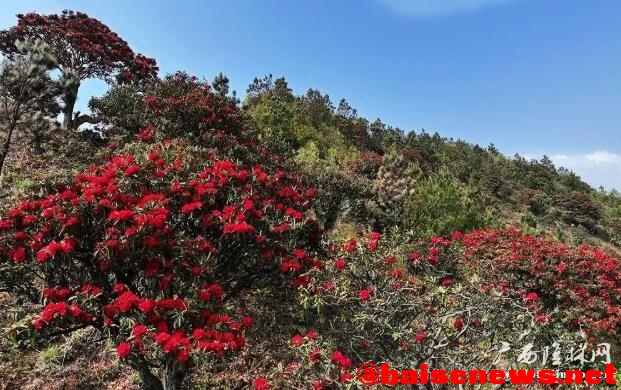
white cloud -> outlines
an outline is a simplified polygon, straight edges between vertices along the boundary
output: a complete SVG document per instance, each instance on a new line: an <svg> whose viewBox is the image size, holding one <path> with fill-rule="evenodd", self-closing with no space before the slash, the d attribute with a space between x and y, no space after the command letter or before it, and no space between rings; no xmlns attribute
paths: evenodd
<svg viewBox="0 0 621 390"><path fill-rule="evenodd" d="M619 164L621 162L620 155L619 155L605 151L597 151L586 155L585 157L588 161L593 162L597 164L604 163L615 163Z"/></svg>
<svg viewBox="0 0 621 390"><path fill-rule="evenodd" d="M438 16L465 11L471 11L503 3L507 3L516 0L378 0L383 4L387 6L396 12L404 15L421 18Z"/></svg>
<svg viewBox="0 0 621 390"><path fill-rule="evenodd" d="M581 177L586 182L597 188L601 185L608 189L614 189L621 190L621 154L600 150L582 154L559 154L551 155L550 158L557 167L564 167L572 171Z"/></svg>

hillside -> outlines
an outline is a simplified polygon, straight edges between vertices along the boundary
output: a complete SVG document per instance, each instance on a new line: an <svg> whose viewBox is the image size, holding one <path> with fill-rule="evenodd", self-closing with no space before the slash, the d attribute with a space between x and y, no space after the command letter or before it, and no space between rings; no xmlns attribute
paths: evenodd
<svg viewBox="0 0 621 390"><path fill-rule="evenodd" d="M411 218L440 218L453 207L471 207L477 215L473 221L438 221L436 227L428 229L431 235L483 226L519 226L532 233L546 232L560 241L576 245L583 243L602 245L615 251L621 244L621 196L615 191L608 192L592 188L571 171L556 166L546 157L539 161L526 159L518 155L510 157L504 155L492 145L485 148L421 130L404 131L385 124L379 119L372 121L358 116L356 111L343 98L336 108L328 96L313 88L301 96L294 95L283 78L273 80L271 75L251 84L241 109L257 139L288 163L305 173L313 184L340 196L324 200L330 205L324 210L317 209L324 225L330 231L337 221L361 225L370 224L381 230L395 225L406 230L419 223ZM66 172L74 172L96 160L97 150L110 142L125 142L121 138L148 125L146 118L141 120L141 97L133 86L113 88L105 97L91 100L91 104L98 117L107 124L101 141L79 134L50 134L45 146L45 156L36 155L26 140L13 147L22 151L18 163L9 165L5 173L3 197L11 196L10 188L36 192L42 180L70 177ZM438 204L438 211L430 208L439 200L424 198L416 200L416 195L426 197L431 189L462 192L465 198L456 202L461 205ZM74 138L74 143L90 149L85 156L76 156L74 150L63 152L58 141ZM402 214L409 202L428 204L430 209L421 211L427 216ZM46 169L53 158L59 166L55 169ZM219 87L228 91L227 81ZM335 191L334 185L343 186Z"/></svg>
<svg viewBox="0 0 621 390"><path fill-rule="evenodd" d="M0 195L0 320L5 331L0 343L0 388L126 388L173 389L188 388L358 388L356 368L366 361L383 362L402 369L432 362L439 368L513 367L515 355L496 360L500 342L542 345L610 342L617 347L621 328L621 194L591 188L575 174L552 164L548 158L531 162L519 156L506 157L491 144L486 148L418 130L407 131L361 117L343 98L337 105L315 88L296 96L283 78L255 78L241 102L221 73L211 83L180 71L160 78L155 60L137 53L100 21L69 10L61 15L20 14L17 26L0 32L0 48L6 57L0 72L2 156ZM107 79L109 92L90 101L90 115L73 112L81 77ZM587 367L590 363L571 361L566 367ZM92 130L83 131L83 123L93 124Z"/></svg>

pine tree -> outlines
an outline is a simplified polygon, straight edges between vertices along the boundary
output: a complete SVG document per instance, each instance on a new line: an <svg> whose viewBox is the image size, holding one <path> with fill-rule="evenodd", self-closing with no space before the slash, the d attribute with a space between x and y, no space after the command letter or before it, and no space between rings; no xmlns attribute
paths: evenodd
<svg viewBox="0 0 621 390"><path fill-rule="evenodd" d="M6 60L0 64L0 127L3 139L0 149L0 174L1 174L13 138L17 130L21 129L30 131L31 140L35 146L35 150L41 150L42 130L46 127L49 118L56 116L61 112L58 98L62 90L60 84L52 80L48 72L56 66L55 60L50 53L47 45L43 41L30 42L22 41L17 43L19 54L14 56L12 60Z"/></svg>

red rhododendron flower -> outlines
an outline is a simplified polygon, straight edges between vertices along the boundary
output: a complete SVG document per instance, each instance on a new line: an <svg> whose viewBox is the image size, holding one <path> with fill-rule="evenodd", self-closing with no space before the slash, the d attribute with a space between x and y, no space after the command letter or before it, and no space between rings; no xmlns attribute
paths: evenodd
<svg viewBox="0 0 621 390"><path fill-rule="evenodd" d="M374 232L371 232L369 236L369 240L374 241L376 241L380 239L381 237L381 233L373 231Z"/></svg>
<svg viewBox="0 0 621 390"><path fill-rule="evenodd" d="M413 261L418 261L422 256L421 254L416 252L413 252L408 255L408 258Z"/></svg>
<svg viewBox="0 0 621 390"><path fill-rule="evenodd" d="M42 250L38 252L36 256L36 260L39 262L44 262L48 261L51 257L51 254L45 250Z"/></svg>
<svg viewBox="0 0 621 390"><path fill-rule="evenodd" d="M352 365L352 360L347 357L340 351L336 350L338 351L334 351L331 355L331 361L339 365L343 368L350 368Z"/></svg>
<svg viewBox="0 0 621 390"><path fill-rule="evenodd" d="M395 268L390 272L390 276L395 279L403 278L404 274L404 270L400 268Z"/></svg>
<svg viewBox="0 0 621 390"><path fill-rule="evenodd" d="M116 210L111 212L108 218L113 221L119 221L128 220L134 217L134 212L130 210Z"/></svg>
<svg viewBox="0 0 621 390"><path fill-rule="evenodd" d="M187 362L188 361L190 356L188 350L186 349L180 349L178 352L177 350L176 359L179 364L183 364Z"/></svg>
<svg viewBox="0 0 621 390"><path fill-rule="evenodd" d="M309 360L311 364L317 364L319 361L321 354L320 348L314 347L310 350L309 355Z"/></svg>
<svg viewBox="0 0 621 390"><path fill-rule="evenodd" d="M539 313L535 315L534 320L535 323L540 324L547 323L550 318L550 316L542 313Z"/></svg>
<svg viewBox="0 0 621 390"><path fill-rule="evenodd" d="M143 239L143 245L150 248L154 248L160 245L160 240L157 238L152 236L148 236Z"/></svg>
<svg viewBox="0 0 621 390"><path fill-rule="evenodd" d="M351 373L347 372L342 372L339 378L339 382L344 383L349 382L352 380L352 376Z"/></svg>
<svg viewBox="0 0 621 390"><path fill-rule="evenodd" d="M290 224L287 222L285 222L275 227L274 226L272 230L277 233L281 233L290 228Z"/></svg>
<svg viewBox="0 0 621 390"><path fill-rule="evenodd" d="M456 318L453 324L453 327L458 330L461 330L463 328L464 324L462 319L460 318Z"/></svg>
<svg viewBox="0 0 621 390"><path fill-rule="evenodd" d="M254 389L257 390L267 390L270 388L269 384L265 378L261 377L257 377L254 381Z"/></svg>
<svg viewBox="0 0 621 390"><path fill-rule="evenodd" d="M13 262L18 263L20 263L24 261L26 257L26 252L25 248L19 247L15 249L14 249L12 255L11 253L11 258Z"/></svg>
<svg viewBox="0 0 621 390"><path fill-rule="evenodd" d="M238 223L225 223L223 229L223 234L240 233L248 233L254 231L254 227L250 224L246 222L242 222Z"/></svg>
<svg viewBox="0 0 621 390"><path fill-rule="evenodd" d="M189 203L182 206L180 211L185 214L190 213L201 208L203 206L202 202L192 202L194 203Z"/></svg>
<svg viewBox="0 0 621 390"><path fill-rule="evenodd" d="M415 342L419 344L426 340L427 336L428 336L427 332L418 332L414 337Z"/></svg>
<svg viewBox="0 0 621 390"><path fill-rule="evenodd" d="M296 261L292 259L285 259L281 264L279 269L283 272L294 271L298 271L302 268L301 264Z"/></svg>
<svg viewBox="0 0 621 390"><path fill-rule="evenodd" d="M134 305L136 305L140 302L140 298L130 291L125 291L116 299L115 303L121 313L127 312L132 309Z"/></svg>
<svg viewBox="0 0 621 390"><path fill-rule="evenodd" d="M138 324L134 326L132 333L133 336L139 338L146 334L148 329L147 328L145 325Z"/></svg>
<svg viewBox="0 0 621 390"><path fill-rule="evenodd" d="M307 275L300 275L302 276L295 277L292 282L292 285L297 288L299 288L307 286L310 282L310 277Z"/></svg>
<svg viewBox="0 0 621 390"><path fill-rule="evenodd" d="M383 262L384 265L391 265L395 263L397 259L396 256L392 255L390 255L385 258Z"/></svg>
<svg viewBox="0 0 621 390"><path fill-rule="evenodd" d="M370 299L372 294L371 295L371 291L368 289L364 289L359 292L359 299L362 301L366 301Z"/></svg>
<svg viewBox="0 0 621 390"><path fill-rule="evenodd" d="M345 260L340 258L335 260L335 265L337 269L341 270L345 268L347 264Z"/></svg>
<svg viewBox="0 0 621 390"><path fill-rule="evenodd" d="M124 174L127 176L131 176L134 175L140 171L140 166L136 165L131 165L124 170Z"/></svg>
<svg viewBox="0 0 621 390"><path fill-rule="evenodd" d="M358 242L354 239L349 240L345 245L344 243L343 249L347 252L351 253L352 252L356 249L357 243Z"/></svg>
<svg viewBox="0 0 621 390"><path fill-rule="evenodd" d="M251 327L253 325L254 321L254 319L253 318L249 316L245 316L242 320L242 325L247 328Z"/></svg>
<svg viewBox="0 0 621 390"><path fill-rule="evenodd" d="M126 342L121 342L117 347L117 355L121 358L125 358L130 354L131 350L131 346L130 344Z"/></svg>
<svg viewBox="0 0 621 390"><path fill-rule="evenodd" d="M304 337L301 335L297 334L293 336L292 335L291 341L290 341L293 346L299 346L303 344L304 342Z"/></svg>
<svg viewBox="0 0 621 390"><path fill-rule="evenodd" d="M463 237L463 233L460 231L455 231L452 236L451 239L451 240L456 241L461 240Z"/></svg>

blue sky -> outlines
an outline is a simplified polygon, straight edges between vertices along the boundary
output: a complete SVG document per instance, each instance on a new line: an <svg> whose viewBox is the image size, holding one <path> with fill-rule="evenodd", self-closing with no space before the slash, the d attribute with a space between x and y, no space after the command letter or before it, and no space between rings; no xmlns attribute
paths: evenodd
<svg viewBox="0 0 621 390"><path fill-rule="evenodd" d="M253 0L199 1L109 0L105 1L1 0L0 27L13 26L17 12L58 12L64 8L80 10L101 20L129 42L135 50L156 58L163 73L181 69L210 79L221 70L230 77L233 88L243 95L253 77L269 73L285 77L298 94L313 86L329 94L335 103L343 96L363 115L409 130L425 129L485 146L492 142L509 156L517 152L528 157L552 156L554 161L575 171L594 186L621 187L621 1L615 0L362 0L317 1ZM106 87L99 82L89 82L81 91L79 106L84 107L90 94L101 94Z"/></svg>

